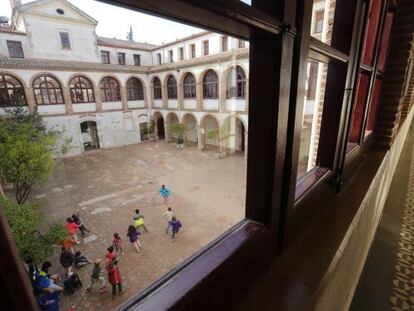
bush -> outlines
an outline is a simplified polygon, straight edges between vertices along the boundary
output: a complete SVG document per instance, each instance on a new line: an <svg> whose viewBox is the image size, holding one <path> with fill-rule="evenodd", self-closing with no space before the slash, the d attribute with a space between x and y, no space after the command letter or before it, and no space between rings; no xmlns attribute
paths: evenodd
<svg viewBox="0 0 414 311"><path fill-rule="evenodd" d="M22 259L26 262L33 262L38 264L46 260L53 253L53 246L67 236L67 230L61 225L56 224L51 226L45 234L41 234L38 230L39 224L42 218L42 214L40 211L40 206L37 204L22 204L20 205L7 198L1 198L0 202L11 229L12 235L20 252Z"/></svg>

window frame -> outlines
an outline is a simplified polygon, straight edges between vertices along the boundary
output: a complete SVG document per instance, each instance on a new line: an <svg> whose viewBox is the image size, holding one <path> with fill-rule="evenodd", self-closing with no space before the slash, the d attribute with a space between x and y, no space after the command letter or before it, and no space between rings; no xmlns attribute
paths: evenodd
<svg viewBox="0 0 414 311"><path fill-rule="evenodd" d="M208 56L209 54L209 40L203 40L202 43L203 56Z"/></svg>
<svg viewBox="0 0 414 311"><path fill-rule="evenodd" d="M105 50L101 50L100 53L101 58L101 62L104 64L108 64L112 63L110 61L110 51ZM107 62L104 62L104 59L105 61L107 56Z"/></svg>
<svg viewBox="0 0 414 311"><path fill-rule="evenodd" d="M144 87L142 82L139 78L135 77L130 77L126 82L126 86L127 100L129 101L144 100ZM138 82L137 83L137 85L132 85L130 84L134 81Z"/></svg>
<svg viewBox="0 0 414 311"><path fill-rule="evenodd" d="M203 89L203 99L218 99L219 97L219 77L217 73L212 69L208 69L203 75L202 85ZM206 79L209 79L209 74L211 77L215 76L215 81L206 81Z"/></svg>
<svg viewBox="0 0 414 311"><path fill-rule="evenodd" d="M61 47L64 50L72 50L72 45L70 37L70 32L68 31L59 31L59 36ZM64 38L64 35L67 35L67 38ZM67 40L67 41L64 40L68 39Z"/></svg>
<svg viewBox="0 0 414 311"><path fill-rule="evenodd" d="M19 96L23 101L23 105L27 107L27 102L24 87L22 83L19 78L18 78L13 75L0 72L0 91L2 90L6 90L5 93L7 93L8 100L6 101L10 103L10 105L1 105L1 101L0 104L0 108L18 107L17 106L16 104L11 104L13 103L12 96L16 96L16 90L20 89L21 94ZM11 83L11 82L5 78L8 77L15 80L15 84ZM8 87L9 83L13 85L13 87ZM13 95L9 94L13 92ZM6 81L9 81L9 82L6 83Z"/></svg>
<svg viewBox="0 0 414 311"><path fill-rule="evenodd" d="M99 85L101 97L101 101L104 102L117 102L121 101L121 97L120 84L117 79L111 76L105 76L100 80Z"/></svg>
<svg viewBox="0 0 414 311"><path fill-rule="evenodd" d="M49 74L40 74L35 77L32 82L32 87L36 105L57 105L66 104L63 96L63 92L61 84L58 79L53 76ZM51 103L50 101L52 93L57 102ZM40 103L36 94L38 89L41 99ZM45 97L47 96L49 102L45 104ZM39 86L35 86L35 84L38 80L40 81ZM57 86L53 87L49 87L50 85L55 83ZM43 83L47 87L40 87ZM46 90L46 93L42 91L42 90ZM62 100L57 100L60 98Z"/></svg>
<svg viewBox="0 0 414 311"><path fill-rule="evenodd" d="M196 45L194 44L190 44L189 47L190 51L189 55L190 53L190 58L192 59L196 58Z"/></svg>
<svg viewBox="0 0 414 311"><path fill-rule="evenodd" d="M179 47L178 50L179 54L178 52L179 56L179 60L182 61L184 60L184 49L183 47Z"/></svg>
<svg viewBox="0 0 414 311"><path fill-rule="evenodd" d="M134 64L136 66L141 66L141 54L133 54Z"/></svg>
<svg viewBox="0 0 414 311"><path fill-rule="evenodd" d="M167 78L167 98L170 99L177 99L178 97L177 93L178 91L177 82L176 78L172 75L170 73Z"/></svg>
<svg viewBox="0 0 414 311"><path fill-rule="evenodd" d="M187 99L192 99L196 98L197 90L197 86L195 77L191 72L187 72L184 77L183 82L183 92L184 100ZM193 81L191 83L187 83L186 80L189 76L191 76Z"/></svg>
<svg viewBox="0 0 414 311"><path fill-rule="evenodd" d="M169 62L172 63L174 62L173 54L173 50L172 49L168 51L169 58Z"/></svg>
<svg viewBox="0 0 414 311"><path fill-rule="evenodd" d="M8 50L10 58L24 58L24 53L22 43L21 41L13 40L6 40L6 43ZM16 49L16 47L10 47L9 43L16 44L20 45L19 46L18 48L20 53L14 54L12 56L11 49Z"/></svg>
<svg viewBox="0 0 414 311"><path fill-rule="evenodd" d="M162 100L162 86L161 81L158 77L154 77L152 80L152 82L153 96L154 100ZM154 83L157 82L157 84Z"/></svg>
<svg viewBox="0 0 414 311"><path fill-rule="evenodd" d="M124 52L117 52L118 65L122 65L125 66L126 64L126 53Z"/></svg>
<svg viewBox="0 0 414 311"><path fill-rule="evenodd" d="M90 79L82 75L77 75L70 80L69 85L69 90L71 98L72 103L74 104L85 103L94 103L95 101L94 87ZM78 101L75 96L77 90L80 90L82 94L82 98L84 98L84 94L83 92L85 89L87 96L86 100ZM89 83L89 88L88 86L82 87L76 87L76 84L84 84L85 82ZM76 80L78 81L74 83L75 79Z"/></svg>
<svg viewBox="0 0 414 311"><path fill-rule="evenodd" d="M229 50L228 47L228 36L224 36L224 35L220 37L220 48L221 52L227 52Z"/></svg>

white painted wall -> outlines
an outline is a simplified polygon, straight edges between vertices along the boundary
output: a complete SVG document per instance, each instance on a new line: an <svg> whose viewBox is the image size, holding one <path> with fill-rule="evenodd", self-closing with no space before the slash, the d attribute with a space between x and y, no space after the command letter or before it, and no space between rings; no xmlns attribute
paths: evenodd
<svg viewBox="0 0 414 311"><path fill-rule="evenodd" d="M122 109L122 103L121 101L117 101L115 102L103 102L102 105L102 109L105 110L118 110Z"/></svg>
<svg viewBox="0 0 414 311"><path fill-rule="evenodd" d="M128 101L128 108L134 109L135 108L141 108L145 107L145 101L143 100L137 100L135 101Z"/></svg>
<svg viewBox="0 0 414 311"><path fill-rule="evenodd" d="M62 114L64 114L66 113L66 108L64 104L53 104L49 105L39 105L38 107L38 111L40 115Z"/></svg>
<svg viewBox="0 0 414 311"><path fill-rule="evenodd" d="M78 103L72 105L72 108L75 113L86 112L92 112L96 111L96 104L94 103Z"/></svg>
<svg viewBox="0 0 414 311"><path fill-rule="evenodd" d="M16 41L18 41L22 43L23 52L25 57L25 58L29 58L33 57L32 54L32 50L28 39L26 35L17 34L5 33L0 33L0 57L10 57L7 45L7 40Z"/></svg>
<svg viewBox="0 0 414 311"><path fill-rule="evenodd" d="M184 99L184 109L196 109L196 99Z"/></svg>
<svg viewBox="0 0 414 311"><path fill-rule="evenodd" d="M219 108L219 100L217 99L204 99L203 102L203 106L204 110L218 110Z"/></svg>
<svg viewBox="0 0 414 311"><path fill-rule="evenodd" d="M230 111L245 111L245 110L247 107L247 101L244 99L237 99L233 98L235 99L227 99L226 102L226 109Z"/></svg>

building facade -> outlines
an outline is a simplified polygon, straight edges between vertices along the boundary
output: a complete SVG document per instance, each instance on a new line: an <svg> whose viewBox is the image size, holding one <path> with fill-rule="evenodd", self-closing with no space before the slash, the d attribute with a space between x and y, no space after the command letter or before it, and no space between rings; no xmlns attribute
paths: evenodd
<svg viewBox="0 0 414 311"><path fill-rule="evenodd" d="M176 121L186 125L185 140L202 148L207 144L220 146L222 152L243 151L247 144L248 106L248 43L238 39L210 32L201 32L160 46L137 42L100 37L95 32L97 21L65 0L41 0L23 4L19 1L13 0L11 24L0 27L0 76L4 83L0 85L0 115L17 105L23 105L30 111L38 111L44 118L48 127L61 130L64 134L59 144L69 144L69 152L63 155L75 155L90 149L101 148L110 148L137 143L147 139L151 122L155 122L155 138L173 140L168 126ZM57 156L63 156L60 152L59 146L56 151ZM212 132L218 132L214 139Z"/></svg>

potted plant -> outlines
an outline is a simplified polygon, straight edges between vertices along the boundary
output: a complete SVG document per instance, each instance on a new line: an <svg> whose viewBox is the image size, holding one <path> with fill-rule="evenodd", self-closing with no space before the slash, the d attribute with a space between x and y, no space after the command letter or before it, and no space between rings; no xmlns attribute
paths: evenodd
<svg viewBox="0 0 414 311"><path fill-rule="evenodd" d="M186 130L186 128L184 124L177 122L170 124L169 126L169 130L174 138L175 138L177 148L182 149L183 149L184 145L184 134Z"/></svg>
<svg viewBox="0 0 414 311"><path fill-rule="evenodd" d="M216 158L220 158L224 156L224 152L223 154L220 149L221 144L220 133L218 129L214 129L207 132L206 138L215 142L214 146L215 148L215 154L214 154Z"/></svg>

